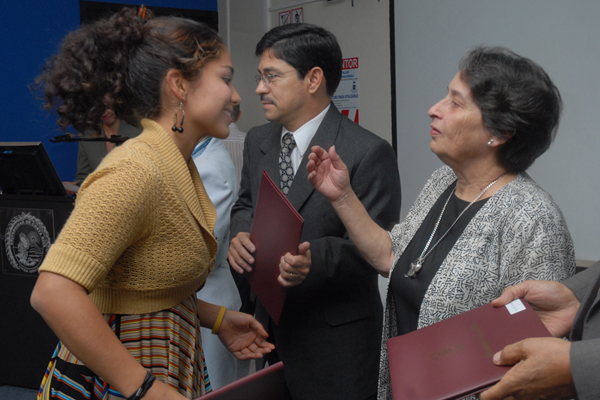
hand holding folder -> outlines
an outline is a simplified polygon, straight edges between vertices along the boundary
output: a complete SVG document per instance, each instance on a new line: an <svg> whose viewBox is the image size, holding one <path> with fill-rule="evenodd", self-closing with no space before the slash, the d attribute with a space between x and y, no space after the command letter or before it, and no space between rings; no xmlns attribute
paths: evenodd
<svg viewBox="0 0 600 400"><path fill-rule="evenodd" d="M253 271L245 274L258 297L275 323L278 324L285 300L285 290L277 280L280 273L279 264L281 257L288 253L295 255L297 251L304 220L271 179L265 171L263 171L251 232L250 239L255 246Z"/></svg>
<svg viewBox="0 0 600 400"><path fill-rule="evenodd" d="M502 307L495 307L490 303L408 334L392 338L387 341L390 375L394 400L427 400L460 399L477 393L499 381L511 367L505 366L498 366L493 363L493 355L509 344L531 337L547 337L551 335L529 304L523 300L516 300Z"/></svg>

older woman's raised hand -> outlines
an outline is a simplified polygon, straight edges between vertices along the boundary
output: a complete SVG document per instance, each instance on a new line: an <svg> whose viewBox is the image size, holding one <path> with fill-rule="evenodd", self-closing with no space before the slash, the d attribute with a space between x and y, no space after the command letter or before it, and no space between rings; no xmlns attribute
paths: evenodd
<svg viewBox="0 0 600 400"><path fill-rule="evenodd" d="M348 171L346 166L338 155L335 150L335 146L331 147L328 152L319 146L313 146L307 166L309 182L323 195L330 201L334 202L344 197L351 189Z"/></svg>

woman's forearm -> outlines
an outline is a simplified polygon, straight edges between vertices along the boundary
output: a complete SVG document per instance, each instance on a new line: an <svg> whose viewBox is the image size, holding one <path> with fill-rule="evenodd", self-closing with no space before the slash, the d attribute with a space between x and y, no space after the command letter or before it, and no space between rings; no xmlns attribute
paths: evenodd
<svg viewBox="0 0 600 400"><path fill-rule="evenodd" d="M373 221L363 205L353 191L349 191L348 193L331 204L344 224L349 234L350 238L363 256L382 276L387 277L393 262L394 258L392 251L392 243L388 233Z"/></svg>
<svg viewBox="0 0 600 400"><path fill-rule="evenodd" d="M196 299L197 304L198 308L198 313L200 325L205 328L212 329L218 316L221 306L209 303L202 300Z"/></svg>
<svg viewBox="0 0 600 400"><path fill-rule="evenodd" d="M41 272L32 294L31 303L34 309L40 313L44 319L69 350L88 367L98 375L108 382L126 397L132 395L140 386L144 380L146 371L127 350L113 332L98 309L89 298L85 289L78 284L62 276L48 272Z"/></svg>

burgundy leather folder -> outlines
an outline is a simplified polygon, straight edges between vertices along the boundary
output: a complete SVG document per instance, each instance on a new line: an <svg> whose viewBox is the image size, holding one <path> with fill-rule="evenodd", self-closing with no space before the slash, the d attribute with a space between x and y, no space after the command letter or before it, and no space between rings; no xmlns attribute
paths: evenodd
<svg viewBox="0 0 600 400"><path fill-rule="evenodd" d="M253 222L250 234L250 239L256 247L254 255L255 261L252 272L245 274L256 294L275 323L278 324L285 300L285 290L278 282L280 258L288 252L295 256L297 251L304 220L265 171L263 171Z"/></svg>
<svg viewBox="0 0 600 400"><path fill-rule="evenodd" d="M460 399L480 392L500 380L510 367L496 366L492 360L494 354L508 345L530 337L546 337L551 336L531 306L525 300L517 300L509 305L497 308L488 304L405 335L392 338L387 341L390 373L394 400Z"/></svg>
<svg viewBox="0 0 600 400"><path fill-rule="evenodd" d="M204 395L195 400L292 400L287 389L284 378L284 366L281 361L271 366L265 368Z"/></svg>

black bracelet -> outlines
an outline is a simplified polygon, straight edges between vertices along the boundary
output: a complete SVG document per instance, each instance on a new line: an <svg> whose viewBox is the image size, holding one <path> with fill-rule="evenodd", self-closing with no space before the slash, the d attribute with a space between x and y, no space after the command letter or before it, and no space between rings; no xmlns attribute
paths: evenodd
<svg viewBox="0 0 600 400"><path fill-rule="evenodd" d="M136 391L135 393L126 399L127 400L140 400L150 388L153 384L156 378L155 377L150 371L147 371L146 375L142 384Z"/></svg>

